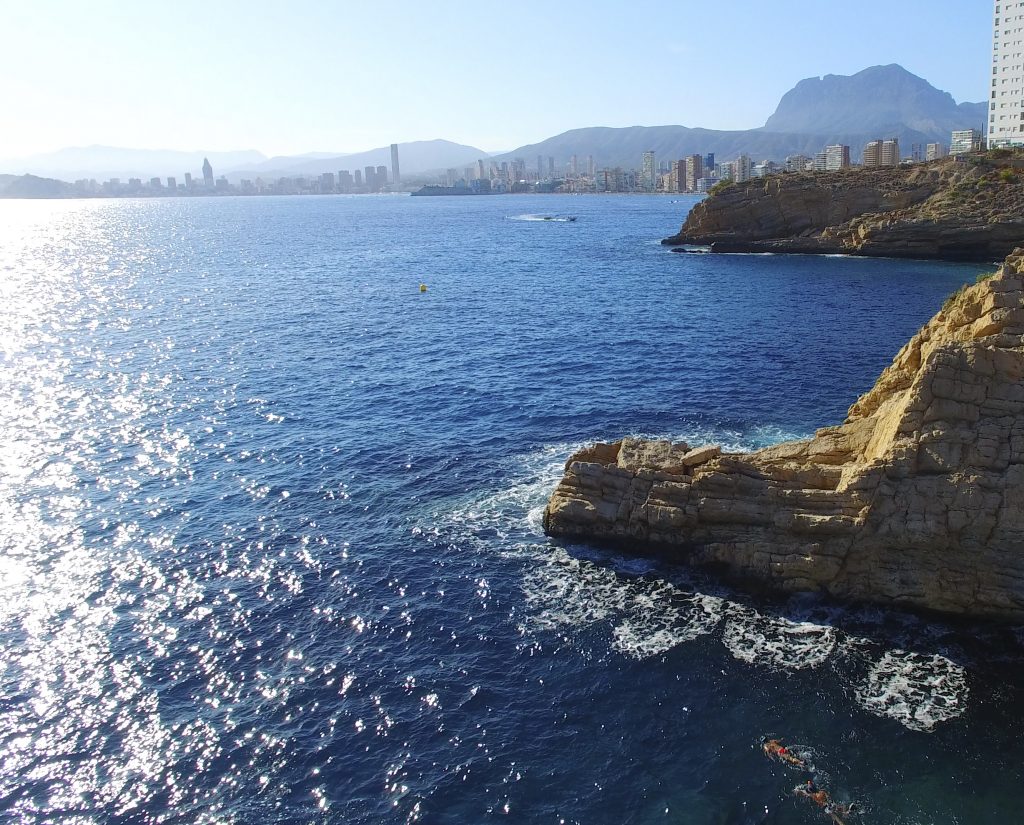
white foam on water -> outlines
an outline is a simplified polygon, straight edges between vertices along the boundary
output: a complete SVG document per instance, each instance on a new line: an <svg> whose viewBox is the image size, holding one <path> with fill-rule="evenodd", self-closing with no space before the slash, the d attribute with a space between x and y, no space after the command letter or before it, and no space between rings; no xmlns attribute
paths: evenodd
<svg viewBox="0 0 1024 825"><path fill-rule="evenodd" d="M872 666L864 682L855 691L856 700L865 709L881 717L893 719L911 730L930 732L938 724L958 717L964 713L969 692L964 668L940 654L922 654L900 650L890 650Z"/></svg>
<svg viewBox="0 0 1024 825"><path fill-rule="evenodd" d="M543 534L542 517L548 498L563 474L566 458L584 444L561 443L512 459L505 487L484 492L432 516L433 525L421 528L484 552L522 559L523 604L518 627L525 635L577 631L603 623L610 630L612 651L639 660L661 655L679 645L713 633L723 624L721 641L735 659L760 667L780 671L818 668L836 653L840 634L829 624L767 615L718 597L692 593L658 575L659 565L644 557L612 558L601 555L601 563L550 542ZM873 665L865 682L855 689L856 701L873 713L896 720L913 730L926 730L962 714L967 697L965 671L942 655L929 656L892 649ZM671 438L692 444L719 443L728 451L749 450L803 435L769 427L734 432L718 428L694 427ZM843 634L843 648L849 652L858 647L858 639Z"/></svg>
<svg viewBox="0 0 1024 825"><path fill-rule="evenodd" d="M750 663L780 669L798 669L813 668L822 664L836 647L836 632L834 628L805 621L799 622L779 617L767 617L749 608L733 604L729 608L727 621L723 633L723 643L736 659Z"/></svg>
<svg viewBox="0 0 1024 825"><path fill-rule="evenodd" d="M527 615L520 628L525 632L549 631L567 628L579 629L606 619L614 612L620 611L625 608L626 591L615 573L586 560L571 557L562 550L554 550L543 560L527 571L522 584Z"/></svg>
<svg viewBox="0 0 1024 825"><path fill-rule="evenodd" d="M655 583L648 593L636 594L631 614L613 629L612 648L634 659L643 659L662 654L677 646L713 632L721 620L723 599L700 594L687 596L667 582Z"/></svg>

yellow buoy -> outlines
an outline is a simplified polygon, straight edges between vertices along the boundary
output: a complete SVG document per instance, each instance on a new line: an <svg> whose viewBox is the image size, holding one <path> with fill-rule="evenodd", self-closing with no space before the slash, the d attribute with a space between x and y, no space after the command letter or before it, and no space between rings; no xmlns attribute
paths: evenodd
<svg viewBox="0 0 1024 825"><path fill-rule="evenodd" d="M419 290L422 294L423 293L427 292L427 285L423 283L422 282L419 286Z"/></svg>

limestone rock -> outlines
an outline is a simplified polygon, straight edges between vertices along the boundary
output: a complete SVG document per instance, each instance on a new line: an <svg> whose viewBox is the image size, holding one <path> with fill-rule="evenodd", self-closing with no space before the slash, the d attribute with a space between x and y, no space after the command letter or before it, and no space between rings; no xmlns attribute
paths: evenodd
<svg viewBox="0 0 1024 825"><path fill-rule="evenodd" d="M829 173L799 173L775 175L727 187L693 207L678 235L665 239L665 244L710 246L716 252L764 251L810 253L840 253L871 256L987 261L1005 258L1024 237L1024 155L992 153L898 168L852 169Z"/></svg>
<svg viewBox="0 0 1024 825"><path fill-rule="evenodd" d="M1009 256L996 275L956 294L901 350L870 391L854 402L843 425L820 429L812 439L786 443L747 454L730 454L719 449L631 439L589 447L572 456L544 514L545 529L550 535L618 541L631 546L658 546L697 566L708 566L785 591L819 591L839 598L918 607L951 613L1024 620L1024 248Z"/></svg>

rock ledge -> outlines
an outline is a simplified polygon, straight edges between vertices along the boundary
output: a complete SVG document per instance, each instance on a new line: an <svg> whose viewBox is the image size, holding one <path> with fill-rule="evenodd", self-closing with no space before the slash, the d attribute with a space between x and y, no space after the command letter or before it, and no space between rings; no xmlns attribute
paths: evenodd
<svg viewBox="0 0 1024 825"><path fill-rule="evenodd" d="M1019 621L1024 619L1024 249L1016 249L993 277L958 292L901 350L870 391L855 402L842 425L819 430L812 439L786 443L747 454L726 454L718 448L628 438L613 444L598 444L574 453L546 509L543 524L549 535L657 546L694 565L713 568L784 591L816 591L838 598Z"/></svg>

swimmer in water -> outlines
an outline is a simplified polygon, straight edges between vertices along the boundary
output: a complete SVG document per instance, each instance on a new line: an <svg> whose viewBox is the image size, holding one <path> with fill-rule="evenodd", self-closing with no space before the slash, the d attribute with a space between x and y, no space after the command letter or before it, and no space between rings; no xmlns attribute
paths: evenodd
<svg viewBox="0 0 1024 825"><path fill-rule="evenodd" d="M841 817L851 814L854 808L853 804L846 805L833 802L828 792L817 787L811 778L804 784L793 789L795 794L809 798L822 808L825 813L830 817L835 825L847 825Z"/></svg>
<svg viewBox="0 0 1024 825"><path fill-rule="evenodd" d="M776 759L791 766L802 769L808 768L805 761L794 754L777 739L769 739L762 744L762 751L770 758Z"/></svg>

